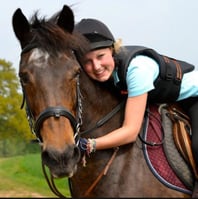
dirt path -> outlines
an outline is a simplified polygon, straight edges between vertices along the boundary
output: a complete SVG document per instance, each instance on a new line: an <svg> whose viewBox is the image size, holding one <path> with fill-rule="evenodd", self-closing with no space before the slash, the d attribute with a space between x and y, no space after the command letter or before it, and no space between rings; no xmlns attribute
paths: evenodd
<svg viewBox="0 0 198 199"><path fill-rule="evenodd" d="M10 198L14 197L27 198L49 198L49 196L44 196L38 193L31 193L23 191L24 192L9 191L6 192L0 191L0 197L3 198Z"/></svg>

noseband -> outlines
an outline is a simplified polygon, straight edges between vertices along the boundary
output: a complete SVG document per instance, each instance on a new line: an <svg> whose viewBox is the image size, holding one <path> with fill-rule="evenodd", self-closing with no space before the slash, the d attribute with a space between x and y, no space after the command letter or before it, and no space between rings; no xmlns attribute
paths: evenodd
<svg viewBox="0 0 198 199"><path fill-rule="evenodd" d="M63 116L69 119L69 121L70 121L74 131L76 130L76 126L77 124L76 120L72 114L65 108L60 106L56 106L58 107L49 107L42 112L41 113L37 119L34 126L34 130L37 136L39 136L39 133L42 125L45 120L50 117L60 118L60 116Z"/></svg>
<svg viewBox="0 0 198 199"><path fill-rule="evenodd" d="M31 110L29 106L28 100L25 94L24 88L23 91L23 101L21 106L21 110L26 102L26 113L30 128L33 134L35 134L38 140L38 141L42 142L42 139L40 135L40 130L44 121L51 117L53 117L56 119L60 118L62 116L68 119L69 119L70 122L75 133L74 138L77 138L80 130L80 126L82 122L81 115L81 105L82 107L79 90L79 86L77 86L77 100L78 102L77 115L75 118L73 115L67 108L60 106L48 107L43 111L39 114L38 118L35 120ZM76 142L79 140L75 140ZM79 83L76 84L79 85Z"/></svg>

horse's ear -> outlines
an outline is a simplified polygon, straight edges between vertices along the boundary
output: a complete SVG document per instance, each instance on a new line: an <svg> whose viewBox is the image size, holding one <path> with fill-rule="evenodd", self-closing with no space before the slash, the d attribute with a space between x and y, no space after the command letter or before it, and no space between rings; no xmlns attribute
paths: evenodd
<svg viewBox="0 0 198 199"><path fill-rule="evenodd" d="M26 43L26 42L30 35L30 26L28 21L24 15L23 14L20 8L18 8L14 13L12 19L12 23L14 32L17 38L20 42L22 49Z"/></svg>
<svg viewBox="0 0 198 199"><path fill-rule="evenodd" d="M57 23L61 28L70 33L72 33L74 28L74 16L73 12L70 7L69 7L66 5L64 5L62 11L60 13Z"/></svg>

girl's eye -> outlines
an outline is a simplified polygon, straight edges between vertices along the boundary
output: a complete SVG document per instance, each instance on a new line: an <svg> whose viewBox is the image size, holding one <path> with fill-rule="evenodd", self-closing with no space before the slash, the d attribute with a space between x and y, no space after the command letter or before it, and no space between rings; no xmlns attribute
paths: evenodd
<svg viewBox="0 0 198 199"><path fill-rule="evenodd" d="M98 59L100 59L105 55L103 54L99 54L98 57Z"/></svg>
<svg viewBox="0 0 198 199"><path fill-rule="evenodd" d="M79 67L74 73L74 78L78 78L76 77L80 74L81 70Z"/></svg>

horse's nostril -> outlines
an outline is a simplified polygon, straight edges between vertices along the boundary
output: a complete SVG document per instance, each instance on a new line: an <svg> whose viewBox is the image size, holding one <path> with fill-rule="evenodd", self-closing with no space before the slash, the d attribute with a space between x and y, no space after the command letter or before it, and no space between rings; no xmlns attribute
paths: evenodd
<svg viewBox="0 0 198 199"><path fill-rule="evenodd" d="M42 158L43 164L48 165L49 161L50 163L51 165L53 161L52 157L51 159L48 151L43 151L42 154Z"/></svg>
<svg viewBox="0 0 198 199"><path fill-rule="evenodd" d="M59 150L57 150L50 148L47 149L42 152L42 163L49 168L50 172L54 177L58 178L68 176L66 177L74 176L72 175L76 172L77 166L77 164L80 160L80 152L79 148L74 145L69 145L71 146L67 146L61 153Z"/></svg>
<svg viewBox="0 0 198 199"><path fill-rule="evenodd" d="M50 155L48 151L46 150L42 152L42 157L49 158L50 158Z"/></svg>
<svg viewBox="0 0 198 199"><path fill-rule="evenodd" d="M47 151L43 151L41 155L43 160L44 159L47 157L49 157L49 156Z"/></svg>
<svg viewBox="0 0 198 199"><path fill-rule="evenodd" d="M62 152L55 150L50 149L42 151L42 155L41 153L43 164L47 165L52 168L52 167L56 167L61 162L65 165L67 165L71 160L75 163L79 162L81 154L80 155L80 150L77 146L73 145L74 146L69 146L66 150Z"/></svg>

